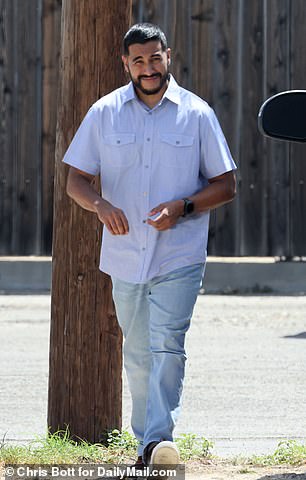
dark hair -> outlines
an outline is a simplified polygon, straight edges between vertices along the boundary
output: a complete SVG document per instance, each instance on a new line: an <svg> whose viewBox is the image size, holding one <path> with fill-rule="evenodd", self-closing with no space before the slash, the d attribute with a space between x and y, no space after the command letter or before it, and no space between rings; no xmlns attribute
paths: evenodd
<svg viewBox="0 0 306 480"><path fill-rule="evenodd" d="M138 43L143 44L149 41L160 41L161 43L162 49L164 52L167 48L167 40L165 35L163 31L156 25L148 23L139 23L132 26L125 35L123 41L123 47L124 55L129 55L129 46L133 44Z"/></svg>

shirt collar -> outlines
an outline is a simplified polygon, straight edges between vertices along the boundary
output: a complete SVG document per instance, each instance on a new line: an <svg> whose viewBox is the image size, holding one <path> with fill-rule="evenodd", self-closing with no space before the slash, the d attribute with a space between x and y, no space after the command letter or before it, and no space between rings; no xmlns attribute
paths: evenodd
<svg viewBox="0 0 306 480"><path fill-rule="evenodd" d="M170 73L170 79L167 90L165 92L163 98L166 98L174 103L180 105L181 101L180 94L180 88L179 86L172 75Z"/></svg>
<svg viewBox="0 0 306 480"><path fill-rule="evenodd" d="M135 91L133 86L132 82L129 82L121 92L122 102L122 104L124 104L131 100L135 99L136 97Z"/></svg>
<svg viewBox="0 0 306 480"><path fill-rule="evenodd" d="M162 101L166 98L174 103L178 104L178 106L181 102L180 95L180 88L179 86L172 75L170 73L170 78L167 90L164 93ZM137 99L137 96L134 89L132 82L129 82L129 83L126 87L122 93L122 103L124 104L131 100L136 99Z"/></svg>

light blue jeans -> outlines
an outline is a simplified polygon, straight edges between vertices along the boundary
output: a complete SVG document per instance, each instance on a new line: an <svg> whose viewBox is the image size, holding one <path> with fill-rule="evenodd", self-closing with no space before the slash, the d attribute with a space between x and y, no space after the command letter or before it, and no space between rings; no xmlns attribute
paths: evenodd
<svg viewBox="0 0 306 480"><path fill-rule="evenodd" d="M179 414L186 356L184 346L186 333L189 327L194 306L200 286L204 268L204 264L197 264L178 269L162 276L157 277L144 284L135 284L112 278L113 286L113 295L119 324L122 330L124 338L123 350L125 367L132 398L132 413L131 424L134 433L139 442L138 455L142 455L144 446L153 441L173 440L173 431Z"/></svg>

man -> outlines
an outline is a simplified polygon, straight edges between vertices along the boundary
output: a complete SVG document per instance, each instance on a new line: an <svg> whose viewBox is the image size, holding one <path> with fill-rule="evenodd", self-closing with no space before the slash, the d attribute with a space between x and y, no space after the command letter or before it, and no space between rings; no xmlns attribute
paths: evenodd
<svg viewBox="0 0 306 480"><path fill-rule="evenodd" d="M80 206L95 213L104 226L101 254L100 269L112 276L113 296L119 323L124 334L124 361L132 397L132 428L139 442L137 463L140 467L149 464L175 464L179 462L178 450L173 442L173 431L179 413L184 373L185 356L184 342L204 270L209 219L209 210L231 201L235 194L235 166L215 114L205 101L178 86L169 72L171 53L164 34L157 26L149 24L136 24L125 34L124 41L123 65L132 82L99 99L89 110L63 159L70 167L67 184L67 192ZM101 177L102 196L98 195L92 187L92 179L99 173Z"/></svg>

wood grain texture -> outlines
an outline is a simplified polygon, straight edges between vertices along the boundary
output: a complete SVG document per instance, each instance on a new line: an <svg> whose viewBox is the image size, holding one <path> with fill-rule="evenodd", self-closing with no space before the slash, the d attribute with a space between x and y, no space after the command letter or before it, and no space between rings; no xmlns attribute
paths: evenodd
<svg viewBox="0 0 306 480"><path fill-rule="evenodd" d="M290 256L290 172L289 143L265 138L264 143L264 153L266 160L266 170L265 168L267 214L266 218L268 235L267 240L267 251L269 255ZM263 99L290 88L290 56L289 52L290 38L290 0L271 0L266 2L265 18L265 40L264 44L265 56L264 94Z"/></svg>
<svg viewBox="0 0 306 480"><path fill-rule="evenodd" d="M250 2L243 0L133 0L133 21L151 21L159 24L164 29L173 52L172 71L181 85L191 90L209 102L216 110L233 155L238 165L238 195L234 202L212 213L210 233L209 253L219 255L251 255L306 256L305 230L301 219L305 201L305 187L306 165L303 145L296 145L264 138L258 133L257 116L259 106L268 96L288 88L305 88L305 28L306 0L266 0ZM0 254L51 254L53 171L54 167L55 121L58 73L57 58L60 41L59 20L61 0L0 0L0 103L1 113L0 136ZM93 80L94 87L103 93L107 88L100 88L100 72ZM89 63L100 56L91 44L92 52ZM116 37L116 21L111 30ZM80 80L87 73L80 70ZM76 95L79 95L79 86L75 85Z"/></svg>
<svg viewBox="0 0 306 480"><path fill-rule="evenodd" d="M16 249L19 242L19 250L23 255L31 253L38 254L41 249L41 235L40 228L42 217L41 190L41 122L42 101L41 92L41 10L42 4L41 0L26 0L16 3L17 10L22 9L15 18L16 23L17 61L18 66L17 87L17 121L16 126L18 134L17 139L17 153L16 151L18 169L17 174L17 232L15 240ZM24 52L19 46L27 44L27 48Z"/></svg>
<svg viewBox="0 0 306 480"><path fill-rule="evenodd" d="M1 223L0 252L4 254L15 254L26 255L32 253L41 253L41 237L40 233L41 215L41 139L40 135L41 121L41 81L40 77L41 67L41 0L8 1L2 0L0 24L1 28L0 49L1 53L0 72L1 99L0 156L2 177L1 184Z"/></svg>
<svg viewBox="0 0 306 480"><path fill-rule="evenodd" d="M291 195L290 208L290 253L294 256L302 256L306 257L306 225L305 221L306 201L306 144L292 144L290 146L290 170L291 174L290 181L290 189ZM290 89L305 89L306 56L304 52L306 43L306 8L305 1L301 0L295 0L290 3L290 19L291 23L290 52L291 63L290 76Z"/></svg>
<svg viewBox="0 0 306 480"><path fill-rule="evenodd" d="M233 156L238 166L240 162L239 153L239 139L236 134L237 130L241 127L239 123L242 105L241 98L241 92L238 87L241 64L241 57L238 53L242 42L241 27L239 17L241 6L240 0L230 0L226 2L218 0L214 2L214 16L213 20L214 36L213 50L211 60L212 94L212 105L217 115ZM234 220L238 217L238 203L236 199L234 203L215 210L211 215L209 251L212 255L222 251L224 255L229 255L239 246L239 228ZM239 181L238 183L238 196L239 194Z"/></svg>
<svg viewBox="0 0 306 480"><path fill-rule="evenodd" d="M122 371L121 348L121 332L116 320L112 299L110 278L98 270L101 237L101 227L95 215L79 208L67 196L65 191L67 168L62 162L63 155L87 110L98 98L124 83L124 78L120 55L123 35L129 26L130 2L118 0L79 0L64 0L62 8L62 37L61 68L56 149L52 298L52 314L50 344L50 367L48 424L53 432L68 425L72 434L92 442L100 441L106 430L121 427L121 375Z"/></svg>
<svg viewBox="0 0 306 480"><path fill-rule="evenodd" d="M191 50L192 64L192 84L190 88L198 95L205 100L211 105L213 104L213 77L211 69L206 67L211 65L213 55L214 41L214 0L196 0L191 3L191 36L190 40L191 44L191 49L189 46L189 53Z"/></svg>
<svg viewBox="0 0 306 480"><path fill-rule="evenodd" d="M43 0L42 9L42 130L41 134L42 140L42 220L41 224L42 246L42 253L47 254L51 251L52 245L53 201L54 170L55 160L55 151L57 112L57 102L59 71L59 60L61 36L61 8L62 0Z"/></svg>
<svg viewBox="0 0 306 480"><path fill-rule="evenodd" d="M14 45L14 17L13 4L9 3L4 0L0 0L0 9L1 13L0 18L0 113L1 117L0 126L0 163L1 167L0 176L0 255L13 253L12 245L13 231L13 217L12 213L16 207L14 204L14 180L16 175L15 154L15 136L14 121L15 115L14 102L15 98L14 93L14 71L13 52L8 45Z"/></svg>
<svg viewBox="0 0 306 480"><path fill-rule="evenodd" d="M240 191L240 244L239 251L240 255L264 255L267 250L267 231L266 226L267 204L265 200L266 181L265 168L265 160L263 146L263 138L257 129L257 115L263 99L263 25L264 15L263 2L242 2L243 10L243 34L242 57L242 81L238 88L242 88L243 95L242 106L242 118L240 130L240 176L241 180Z"/></svg>

